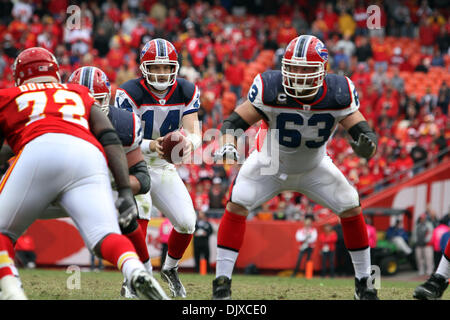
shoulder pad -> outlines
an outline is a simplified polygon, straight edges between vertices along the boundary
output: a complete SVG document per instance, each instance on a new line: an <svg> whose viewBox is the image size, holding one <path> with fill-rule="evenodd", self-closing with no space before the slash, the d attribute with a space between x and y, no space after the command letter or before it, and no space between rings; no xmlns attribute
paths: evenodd
<svg viewBox="0 0 450 320"><path fill-rule="evenodd" d="M144 95L143 89L139 82L140 82L140 79L132 79L122 84L119 88L124 90L130 98L132 98L139 106L143 98L143 93Z"/></svg>
<svg viewBox="0 0 450 320"><path fill-rule="evenodd" d="M271 102L276 101L279 93L283 92L282 83L282 76L281 71L275 70L270 70L261 74L262 83L263 91L263 96L262 98L264 103L268 103L271 104Z"/></svg>
<svg viewBox="0 0 450 320"><path fill-rule="evenodd" d="M183 78L177 78L177 85L180 86L181 91L183 95L183 100L185 103L189 103L191 101L195 91L195 85L192 83Z"/></svg>
<svg viewBox="0 0 450 320"><path fill-rule="evenodd" d="M131 146L135 139L135 133L133 113L127 111L110 105L109 110L108 117L118 134L123 146Z"/></svg>
<svg viewBox="0 0 450 320"><path fill-rule="evenodd" d="M350 87L348 82L345 76L338 75L332 74L326 75L327 90L329 91L330 97L334 99L340 107L345 107L350 105L352 100L350 91Z"/></svg>

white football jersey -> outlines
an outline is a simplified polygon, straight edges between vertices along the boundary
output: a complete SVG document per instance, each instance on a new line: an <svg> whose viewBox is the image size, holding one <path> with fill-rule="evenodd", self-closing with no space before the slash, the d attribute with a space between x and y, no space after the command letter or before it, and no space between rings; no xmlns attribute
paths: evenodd
<svg viewBox="0 0 450 320"><path fill-rule="evenodd" d="M257 137L257 149L263 162L271 161L273 166L273 161L278 161L278 172L288 174L301 173L312 169L318 165L326 153L326 146L334 133L340 121L355 111L359 109L359 99L354 85L348 77L331 74L326 76L323 87L319 91L315 98L308 105L285 94L282 84L282 76L280 71L268 71L256 76L248 94L248 99L258 111L262 114L264 119Z"/></svg>

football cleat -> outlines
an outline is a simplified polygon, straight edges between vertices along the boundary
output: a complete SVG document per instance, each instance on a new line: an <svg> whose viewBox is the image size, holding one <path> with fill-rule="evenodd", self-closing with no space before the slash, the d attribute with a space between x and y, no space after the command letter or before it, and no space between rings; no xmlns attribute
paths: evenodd
<svg viewBox="0 0 450 320"><path fill-rule="evenodd" d="M171 291L173 297L179 297L186 298L186 293L185 289L178 276L178 267L174 267L176 268L166 269L161 269L161 277L164 281L168 283L170 291Z"/></svg>
<svg viewBox="0 0 450 320"><path fill-rule="evenodd" d="M413 297L420 300L436 300L441 298L444 292L447 288L449 284L448 280L440 274L434 273L426 282L416 287L414 292Z"/></svg>
<svg viewBox="0 0 450 320"><path fill-rule="evenodd" d="M230 300L231 298L231 282L233 281L225 276L220 276L213 280L213 288L212 299L215 300Z"/></svg>
<svg viewBox="0 0 450 320"><path fill-rule="evenodd" d="M373 288L370 288L367 286L368 278L369 277L365 277L359 280L355 277L355 290L354 299L357 300L379 300L378 296L377 295L377 290Z"/></svg>
<svg viewBox="0 0 450 320"><path fill-rule="evenodd" d="M144 300L171 300L166 294L156 279L152 277L149 273L143 270L137 270L132 275L130 284L131 290L135 292L139 299Z"/></svg>
<svg viewBox="0 0 450 320"><path fill-rule="evenodd" d="M21 284L19 278L15 276L8 275L3 277L0 281L1 295L1 300L28 300L27 296L26 296Z"/></svg>
<svg viewBox="0 0 450 320"><path fill-rule="evenodd" d="M137 293L133 291L126 280L124 280L124 281L121 288L120 293L121 296L128 299L133 299L140 298L135 294Z"/></svg>

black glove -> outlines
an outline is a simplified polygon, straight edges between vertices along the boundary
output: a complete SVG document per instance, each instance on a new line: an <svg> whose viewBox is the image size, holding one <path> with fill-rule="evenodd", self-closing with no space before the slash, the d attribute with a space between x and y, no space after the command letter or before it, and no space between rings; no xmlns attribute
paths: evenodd
<svg viewBox="0 0 450 320"><path fill-rule="evenodd" d="M118 221L121 229L127 229L132 223L132 222L136 220L138 210L136 201L132 192L131 188L126 188L118 190L119 196L115 203L117 210L118 208L119 216Z"/></svg>
<svg viewBox="0 0 450 320"><path fill-rule="evenodd" d="M373 155L376 149L376 145L366 134L362 133L359 136L359 137L357 142L353 141L350 141L350 144L354 151L357 155L366 159L370 159Z"/></svg>

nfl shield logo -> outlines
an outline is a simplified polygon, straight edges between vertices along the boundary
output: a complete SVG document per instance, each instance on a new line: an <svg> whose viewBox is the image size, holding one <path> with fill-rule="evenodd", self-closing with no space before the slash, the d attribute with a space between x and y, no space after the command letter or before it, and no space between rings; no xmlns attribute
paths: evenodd
<svg viewBox="0 0 450 320"><path fill-rule="evenodd" d="M165 99L160 99L159 102L161 105L165 105L166 101Z"/></svg>

